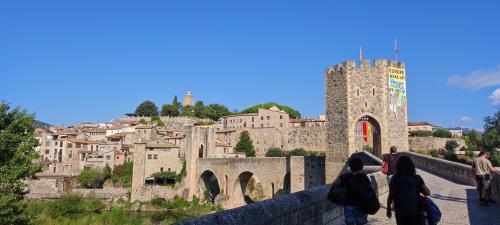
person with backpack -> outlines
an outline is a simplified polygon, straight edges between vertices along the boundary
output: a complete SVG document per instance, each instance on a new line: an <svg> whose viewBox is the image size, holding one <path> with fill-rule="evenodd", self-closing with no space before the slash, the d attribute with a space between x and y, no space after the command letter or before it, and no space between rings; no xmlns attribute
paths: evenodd
<svg viewBox="0 0 500 225"><path fill-rule="evenodd" d="M368 223L367 214L375 214L381 206L378 202L378 197L372 187L369 179L367 175L363 173L363 161L359 158L352 158L348 164L351 171L348 173L341 175L335 184L335 187L341 188L345 188L344 212L345 224L350 225L363 225Z"/></svg>
<svg viewBox="0 0 500 225"><path fill-rule="evenodd" d="M389 185L389 195L387 201L387 210L386 214L388 218L392 218L392 208L395 212L396 222L399 225L424 225L424 219L422 215L422 210L420 200L420 195L429 196L430 192L429 188L425 185L424 181L416 172L415 166L412 160L406 156L401 156L397 161L395 168L395 174L392 178Z"/></svg>
<svg viewBox="0 0 500 225"><path fill-rule="evenodd" d="M390 153L384 156L383 162L382 165L382 172L387 175L387 179L389 183L390 181L390 180L395 173L395 169L396 159L397 148L395 146L391 146L390 149Z"/></svg>
<svg viewBox="0 0 500 225"><path fill-rule="evenodd" d="M492 179L491 172L494 172L495 170L488 158L488 153L482 149L479 154L474 160L472 166L475 174L477 190L478 190L480 202L479 202L481 206L489 207L491 201L490 196L491 190L491 186L490 184Z"/></svg>

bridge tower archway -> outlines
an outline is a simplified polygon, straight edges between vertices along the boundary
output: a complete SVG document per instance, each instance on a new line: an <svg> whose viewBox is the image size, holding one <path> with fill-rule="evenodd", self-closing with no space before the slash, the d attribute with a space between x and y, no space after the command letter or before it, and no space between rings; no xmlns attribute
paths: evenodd
<svg viewBox="0 0 500 225"><path fill-rule="evenodd" d="M356 122L354 128L354 135L355 147L356 147L355 151L367 151L371 153L380 158L382 158L382 145L380 123L373 117L368 115L364 115L359 118Z"/></svg>

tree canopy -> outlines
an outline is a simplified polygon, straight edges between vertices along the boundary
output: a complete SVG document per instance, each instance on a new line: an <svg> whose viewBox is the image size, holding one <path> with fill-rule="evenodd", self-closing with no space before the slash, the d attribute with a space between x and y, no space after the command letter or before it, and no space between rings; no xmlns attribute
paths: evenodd
<svg viewBox="0 0 500 225"><path fill-rule="evenodd" d="M24 189L26 185L22 182L32 176L36 168L31 162L38 156L34 148L38 145L38 141L34 136L35 125L34 120L34 115L18 108L10 109L9 105L0 102L0 224L28 224L28 218L23 213L26 204L22 201L25 193Z"/></svg>
<svg viewBox="0 0 500 225"><path fill-rule="evenodd" d="M136 114L146 116L157 116L158 114L158 107L152 102L148 100L147 100L143 102L136 108L135 113Z"/></svg>
<svg viewBox="0 0 500 225"><path fill-rule="evenodd" d="M259 108L263 108L268 109L274 106L278 107L279 109L284 111L288 113L290 117L290 118L294 119L296 118L300 118L301 116L300 112L288 106L278 104L273 102L268 102L270 103L267 103L255 105L246 109L242 110L240 113L257 113Z"/></svg>
<svg viewBox="0 0 500 225"><path fill-rule="evenodd" d="M208 104L210 105L205 106L204 112L206 117L215 121L219 120L222 117L230 114L230 112L227 107L223 106L225 105L215 104Z"/></svg>
<svg viewBox="0 0 500 225"><path fill-rule="evenodd" d="M242 131L239 137L239 141L236 145L235 147L235 151L243 153L245 153L247 157L255 157L256 152L255 151L253 144L253 142L248 132L249 131Z"/></svg>

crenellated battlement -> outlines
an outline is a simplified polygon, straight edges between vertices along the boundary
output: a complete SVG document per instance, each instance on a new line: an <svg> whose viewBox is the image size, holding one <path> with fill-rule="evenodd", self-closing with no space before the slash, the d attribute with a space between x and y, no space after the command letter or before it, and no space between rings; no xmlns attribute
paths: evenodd
<svg viewBox="0 0 500 225"><path fill-rule="evenodd" d="M377 69L381 68L390 67L402 69L405 69L405 63L401 62L397 62L393 60L381 59L375 59L373 65L371 63L370 59L364 59L358 64L353 60L349 60L331 67L327 68L325 71L326 74L331 74L335 72L343 72L353 70L362 70Z"/></svg>

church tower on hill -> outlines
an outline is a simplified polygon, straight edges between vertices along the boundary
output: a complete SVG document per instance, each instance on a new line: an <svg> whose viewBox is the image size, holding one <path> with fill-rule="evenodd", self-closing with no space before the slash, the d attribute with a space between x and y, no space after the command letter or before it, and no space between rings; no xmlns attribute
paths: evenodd
<svg viewBox="0 0 500 225"><path fill-rule="evenodd" d="M183 101L183 106L194 106L195 102L194 97L193 98L192 94L190 90L188 90L186 95L184 96Z"/></svg>

